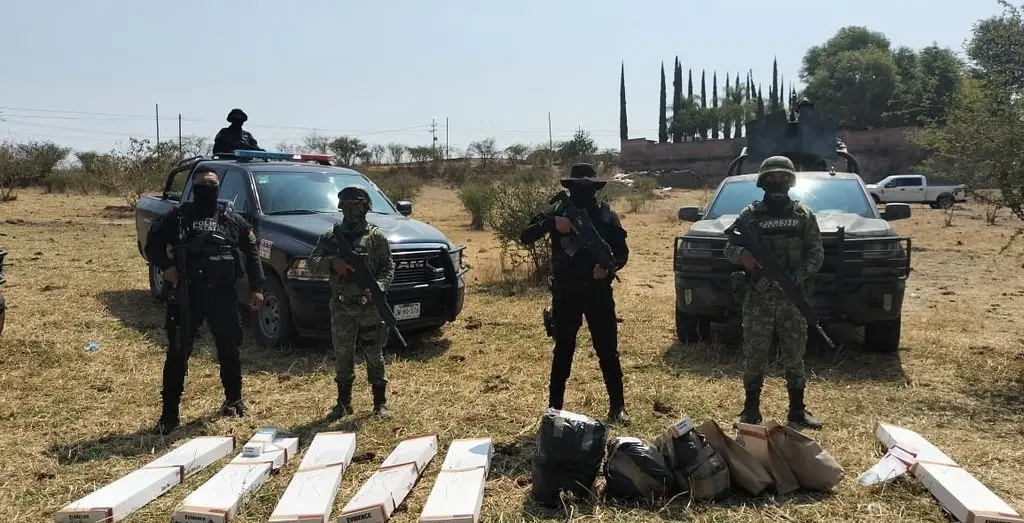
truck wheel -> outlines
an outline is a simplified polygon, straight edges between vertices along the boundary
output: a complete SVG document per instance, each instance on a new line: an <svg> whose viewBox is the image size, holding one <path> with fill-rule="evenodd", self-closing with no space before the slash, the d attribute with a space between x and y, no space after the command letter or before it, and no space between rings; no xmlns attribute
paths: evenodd
<svg viewBox="0 0 1024 523"><path fill-rule="evenodd" d="M254 336L257 344L263 347L280 347L290 342L292 327L292 323L288 298L284 291L283 287L276 276L270 276L266 279L263 293L264 299L262 306L252 315Z"/></svg>
<svg viewBox="0 0 1024 523"><path fill-rule="evenodd" d="M898 351L900 342L901 332L901 316L893 320L872 323L865 326L864 345L866 350L870 352L881 353L894 353Z"/></svg>
<svg viewBox="0 0 1024 523"><path fill-rule="evenodd" d="M154 265L148 264L149 274L150 295L158 300L163 301L162 296L162 289L164 280L163 277L163 271Z"/></svg>
<svg viewBox="0 0 1024 523"><path fill-rule="evenodd" d="M946 209L950 208L954 203L954 199L952 195L944 194L937 197L936 203L939 208Z"/></svg>
<svg viewBox="0 0 1024 523"><path fill-rule="evenodd" d="M683 343L690 343L710 340L711 328L711 323L708 319L690 315L676 309L676 331L678 340Z"/></svg>

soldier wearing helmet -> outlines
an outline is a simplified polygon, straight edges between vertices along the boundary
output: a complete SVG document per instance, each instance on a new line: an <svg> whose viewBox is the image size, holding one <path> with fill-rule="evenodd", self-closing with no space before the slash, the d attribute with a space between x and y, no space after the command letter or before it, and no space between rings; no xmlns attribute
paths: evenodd
<svg viewBox="0 0 1024 523"><path fill-rule="evenodd" d="M351 273L354 269L335 253L339 251L331 245L339 241L347 241L355 252L364 256L367 265L383 291L387 290L394 276L394 266L388 239L379 228L367 222L366 217L372 204L368 191L360 185L350 185L338 192L339 206L343 214L342 222L324 232L307 260L308 268L312 273L329 275L332 294L330 303L331 335L336 358L337 404L327 416L328 421L334 421L354 412L351 403L352 385L355 379L354 359L357 349L362 352L366 363L368 380L372 388L374 414L383 418L390 416L386 400L387 378L383 356L383 349L387 342L389 330L372 301L370 290L359 288Z"/></svg>
<svg viewBox="0 0 1024 523"><path fill-rule="evenodd" d="M264 151L259 146L252 134L242 128L243 123L247 121L247 115L240 109L236 108L231 110L227 116L227 120L230 124L229 126L221 129L217 134L214 141L213 154L218 155L232 155L235 150L251 150Z"/></svg>
<svg viewBox="0 0 1024 523"><path fill-rule="evenodd" d="M821 424L804 406L805 377L803 360L807 341L807 322L796 306L777 285L769 285L762 288L754 284L761 281L758 271L759 266L749 250L735 243L731 235L724 254L732 263L743 266L745 287L742 305L743 347L745 366L743 381L745 392L744 408L739 417L741 423L757 424L761 423L760 396L773 339L777 338L784 368L789 400L788 421L810 428L820 428ZM755 223L762 240L807 295L812 293L813 277L823 263L823 248L816 217L808 207L790 198L789 191L796 183L796 174L792 160L784 156L773 156L762 162L756 184L765 191L763 199L752 203L742 210L736 219Z"/></svg>

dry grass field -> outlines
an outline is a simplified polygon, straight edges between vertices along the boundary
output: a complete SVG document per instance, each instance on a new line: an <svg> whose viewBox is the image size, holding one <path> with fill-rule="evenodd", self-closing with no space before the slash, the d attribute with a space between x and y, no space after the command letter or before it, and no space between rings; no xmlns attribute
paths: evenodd
<svg viewBox="0 0 1024 523"><path fill-rule="evenodd" d="M402 436L435 431L442 441L438 456L394 518L395 522L416 521L451 439L491 436L496 446L483 507L484 521L580 520L623 521L852 521L935 522L948 521L925 488L911 476L883 488L861 488L855 478L881 457L872 431L879 420L918 430L1018 510L1024 510L1024 434L1022 409L1024 362L1020 299L1024 292L1020 244L1001 251L1019 224L1009 218L987 226L981 209L969 204L946 227L943 211L914 205L912 219L893 223L899 232L913 237L913 267L904 308L903 347L896 356L859 353L855 330L843 351L812 350L807 359L809 408L826 426L812 435L846 468L847 476L832 494L744 497L717 504L690 504L679 498L665 507L618 506L598 499L547 511L530 503L530 465L537 422L546 405L550 344L539 319L547 297L541 290L511 297L490 289L500 252L489 231L473 231L454 191L428 186L416 200L414 215L468 246L471 268L465 309L459 320L434 333L411 339L409 350L387 356L393 419L382 421L369 417L371 397L361 362L354 392L355 416L330 426L320 421L334 403L333 360L324 342L278 351L257 349L248 331L243 352L244 392L253 413L244 420L217 417L222 397L212 343L204 328L191 364L182 406L183 428L167 439L147 434L158 415L164 338L162 307L148 296L146 268L136 248L133 215L117 210L117 198L53 195L23 190L16 201L0 205L0 246L8 251L6 292L10 309L0 351L0 521L50 521L58 508L125 474L193 435L234 433L244 441L258 427L272 424L299 436L303 449L318 430L357 429L357 460L343 478L336 514ZM631 258L616 289L627 402L634 425L611 428L610 436L631 435L650 441L684 413L698 422L715 418L727 431L742 405L739 350L725 345L679 345L673 335L672 238L688 228L674 218L678 206L699 201L698 193L674 190L639 213L624 213L623 222L630 234ZM597 363L584 327L566 399L566 409L604 418L608 404ZM219 468L214 465L132 515L128 522L167 521L171 509ZM299 461L294 461L259 490L236 521L266 521ZM762 405L766 418L784 420L787 397L778 367L772 367ZM669 415L653 410L656 401L671 407Z"/></svg>

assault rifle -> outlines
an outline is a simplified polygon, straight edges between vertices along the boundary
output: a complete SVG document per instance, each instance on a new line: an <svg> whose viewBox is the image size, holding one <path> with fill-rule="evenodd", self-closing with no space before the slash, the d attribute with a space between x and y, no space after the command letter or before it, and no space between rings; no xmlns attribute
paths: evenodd
<svg viewBox="0 0 1024 523"><path fill-rule="evenodd" d="M760 236L748 222L737 218L733 226L726 230L727 235L737 239L735 243L751 251L754 257L761 267L761 279L765 286L771 282L775 282L798 309L810 325L814 327L830 348L835 349L835 344L822 327L819 318L790 274L788 274L774 255L760 240Z"/></svg>
<svg viewBox="0 0 1024 523"><path fill-rule="evenodd" d="M178 274L178 283L173 286L165 280L164 287L168 303L174 306L171 312L171 323L174 327L176 332L176 343L168 349L182 351L186 358L192 353L194 341L192 337L190 301L190 293L188 257L188 244L184 241L181 221L179 218L179 237L174 246L174 265Z"/></svg>
<svg viewBox="0 0 1024 523"><path fill-rule="evenodd" d="M561 241L562 247L571 258L582 248L586 248L594 255L599 265L611 274L616 281L621 281L616 273L616 262L611 248L607 242L601 237L586 211L578 208L571 200L566 191L561 191L552 199L551 203L562 202L567 212L567 217L573 224L577 233L574 237L563 237Z"/></svg>
<svg viewBox="0 0 1024 523"><path fill-rule="evenodd" d="M334 225L334 246L339 250L336 254L352 267L357 285L363 289L370 289L372 300L382 318L400 342L403 348L407 347L407 343L397 328L397 320L386 299L384 292L360 255L353 250L340 229L340 225Z"/></svg>

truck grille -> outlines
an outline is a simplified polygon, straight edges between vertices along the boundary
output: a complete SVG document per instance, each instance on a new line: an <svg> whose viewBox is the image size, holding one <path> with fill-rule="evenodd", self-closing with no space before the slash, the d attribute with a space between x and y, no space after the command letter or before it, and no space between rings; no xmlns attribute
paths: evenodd
<svg viewBox="0 0 1024 523"><path fill-rule="evenodd" d="M396 252L392 255L396 271L391 285L419 285L445 281L445 271L444 254L439 251L416 251Z"/></svg>

